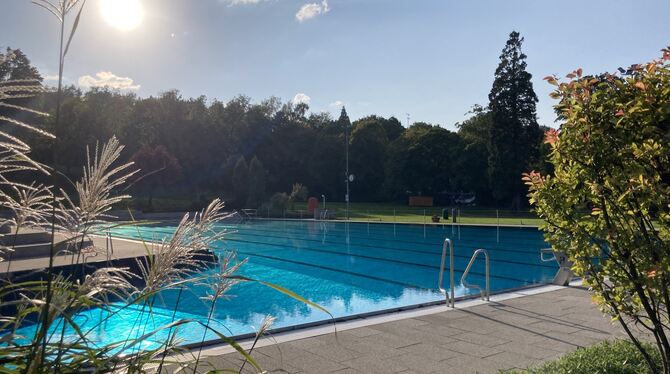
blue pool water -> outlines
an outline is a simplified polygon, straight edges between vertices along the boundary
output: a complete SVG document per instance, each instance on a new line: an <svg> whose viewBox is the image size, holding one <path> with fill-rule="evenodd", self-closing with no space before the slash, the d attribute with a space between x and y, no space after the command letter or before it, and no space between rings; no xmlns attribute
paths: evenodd
<svg viewBox="0 0 670 374"><path fill-rule="evenodd" d="M443 240L448 236L455 241L456 296L479 292L460 285L460 278L475 248L485 248L490 252L491 292L550 282L557 270L556 264L540 262L539 249L547 246L537 228L500 228L499 235L496 227L466 226L461 227L327 222L261 220L243 224L221 226L220 230L233 230L224 240L216 243L214 252L223 256L229 251L236 251L239 258L247 258L248 262L239 270L242 275L280 285L326 308L336 318L445 300L436 289ZM253 333L266 315L276 316L275 329L331 319L327 314L258 283L241 283L232 288L229 299L218 301L213 313L212 326L229 336ZM200 298L208 291L202 286L193 286L179 294L177 290L164 291L156 302L152 319L139 322L140 308L128 308L101 323L107 313L96 309L80 314L75 320L82 325L84 331L91 330L90 339L101 342L119 341L120 337L136 336L139 330L146 332L180 318L206 321L210 305ZM115 236L151 240L169 236L175 228L171 224L158 226L118 228L114 232ZM192 323L186 328L181 328L179 334L188 343L201 342L204 329ZM484 284L484 261L479 259L472 268L468 282ZM168 334L165 330L154 337L160 341ZM206 339L216 339L215 335L208 332ZM24 329L28 335L34 327ZM447 274L444 286L449 287Z"/></svg>

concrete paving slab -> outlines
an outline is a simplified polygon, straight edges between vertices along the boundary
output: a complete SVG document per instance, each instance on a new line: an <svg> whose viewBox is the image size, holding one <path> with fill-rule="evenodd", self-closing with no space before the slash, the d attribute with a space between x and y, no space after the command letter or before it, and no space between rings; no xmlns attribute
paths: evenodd
<svg viewBox="0 0 670 374"><path fill-rule="evenodd" d="M259 348L257 352L272 359L263 358L264 369L274 372L322 373L331 372L342 373L496 373L500 370L529 367L560 356L566 352L604 340L623 336L620 327L601 314L591 302L587 291L579 288L558 288L540 294L529 291L526 295L485 304L473 303L462 309L436 308L435 312L400 319L390 316L380 323L338 331L337 335L323 331L321 335Z"/></svg>

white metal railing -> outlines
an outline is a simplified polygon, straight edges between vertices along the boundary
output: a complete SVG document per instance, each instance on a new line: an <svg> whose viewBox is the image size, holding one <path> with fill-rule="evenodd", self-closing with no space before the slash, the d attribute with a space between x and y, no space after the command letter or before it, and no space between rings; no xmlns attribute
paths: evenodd
<svg viewBox="0 0 670 374"><path fill-rule="evenodd" d="M540 249L541 261L544 262L548 262L555 261L556 259L556 257L554 253L553 248L542 248L544 249ZM552 256L550 257L545 257L546 254L550 254Z"/></svg>
<svg viewBox="0 0 670 374"><path fill-rule="evenodd" d="M445 295L446 299L447 306L454 308L455 295L454 272L454 254L453 243L451 239L445 238L442 251L440 269L438 277L438 288L441 293ZM445 268L446 254L447 247L449 247L449 261L450 285L449 294L443 286L443 276Z"/></svg>
<svg viewBox="0 0 670 374"><path fill-rule="evenodd" d="M489 257L488 252L484 249L477 249L473 254L461 278L461 282L465 288L474 288L479 289L481 296L482 300L490 301L490 272ZM473 264L480 253L483 253L485 258L485 288L483 289L480 285L472 284L467 283L466 279Z"/></svg>
<svg viewBox="0 0 670 374"><path fill-rule="evenodd" d="M556 251L552 248L544 248L540 250L540 257L542 262L548 262L555 261L559 265L559 269L554 277L553 282L555 284L563 286L567 286L574 276L572 269L573 264L565 253L558 251ZM552 257L546 257L546 255L550 255Z"/></svg>

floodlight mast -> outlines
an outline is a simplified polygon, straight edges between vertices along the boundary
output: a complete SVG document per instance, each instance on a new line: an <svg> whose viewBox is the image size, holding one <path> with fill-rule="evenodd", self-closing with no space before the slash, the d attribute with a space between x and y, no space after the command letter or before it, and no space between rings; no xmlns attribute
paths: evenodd
<svg viewBox="0 0 670 374"><path fill-rule="evenodd" d="M345 149L346 157L345 155L346 161L345 173L346 193L345 197L346 207L346 212L345 216L347 221L349 220L349 211L350 191L349 184L350 180L349 167L349 127L347 123L345 123Z"/></svg>

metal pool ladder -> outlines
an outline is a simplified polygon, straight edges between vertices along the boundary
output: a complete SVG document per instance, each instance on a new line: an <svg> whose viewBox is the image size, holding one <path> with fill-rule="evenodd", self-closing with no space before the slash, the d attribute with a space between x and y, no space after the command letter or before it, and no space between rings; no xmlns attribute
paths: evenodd
<svg viewBox="0 0 670 374"><path fill-rule="evenodd" d="M482 300L490 301L490 274L489 257L488 252L484 249L477 249L473 254L461 278L461 282L465 288L475 288L480 290ZM485 290L479 285L466 283L466 279L468 274L474 262L480 253L483 253L485 258Z"/></svg>
<svg viewBox="0 0 670 374"><path fill-rule="evenodd" d="M556 274L552 283L563 286L568 286L570 282L574 276L572 269L573 262L569 260L568 256L564 252L556 251L552 248L544 248L540 250L540 257L542 262L548 262L555 261L559 264L559 269ZM546 257L547 254L551 255L551 257Z"/></svg>
<svg viewBox="0 0 670 374"><path fill-rule="evenodd" d="M454 282L454 254L453 243L450 238L445 238L442 251L440 269L438 279L438 288L441 293L445 295L446 299L447 306L454 308L455 293ZM443 286L443 276L445 268L445 264L447 247L449 247L449 257L450 263L449 267L450 279L450 294Z"/></svg>

